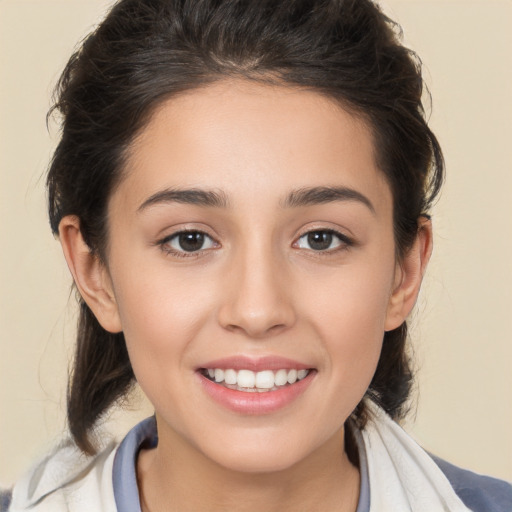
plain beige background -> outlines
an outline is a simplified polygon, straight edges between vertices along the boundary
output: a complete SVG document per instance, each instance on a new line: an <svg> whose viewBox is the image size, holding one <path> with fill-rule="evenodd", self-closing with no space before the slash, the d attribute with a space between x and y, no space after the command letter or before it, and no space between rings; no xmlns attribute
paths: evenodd
<svg viewBox="0 0 512 512"><path fill-rule="evenodd" d="M386 0L385 9L403 25L407 43L421 55L434 102L431 123L445 151L448 177L443 195L434 212L435 253L417 309L412 337L418 369L418 403L416 419L412 413L406 426L427 449L457 464L512 480L512 209L512 1ZM58 243L52 239L45 212L43 174L59 131L53 123L48 134L45 123L51 90L76 42L91 29L107 8L108 0L0 0L0 437L0 485L9 485L65 431L64 400L67 366L73 339L74 310L68 273ZM111 421L119 435L152 409L137 397L132 413L117 413Z"/></svg>

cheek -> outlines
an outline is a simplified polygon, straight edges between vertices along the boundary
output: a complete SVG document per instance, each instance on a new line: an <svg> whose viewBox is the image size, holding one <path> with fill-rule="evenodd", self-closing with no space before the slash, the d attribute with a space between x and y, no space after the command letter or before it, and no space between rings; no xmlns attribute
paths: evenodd
<svg viewBox="0 0 512 512"><path fill-rule="evenodd" d="M351 394L356 396L355 402L357 403L366 390L374 374L381 351L384 332L385 309L381 301L375 300L375 295L370 294L365 299L351 301L346 298L342 298L338 301L339 309L330 311L330 319L323 308L323 322L319 328L322 332L321 337L324 341L330 373L334 376L334 381L343 388L344 393L351 389ZM362 290L358 290L359 295Z"/></svg>
<svg viewBox="0 0 512 512"><path fill-rule="evenodd" d="M146 375L167 374L166 369L170 363L174 365L182 365L188 347L197 336L199 331L210 320L215 304L215 286L204 286L204 279L196 273L174 272L162 265L156 265L137 272L118 272L113 277L117 302L126 343L134 371L139 381Z"/></svg>
<svg viewBox="0 0 512 512"><path fill-rule="evenodd" d="M379 264L365 264L340 267L330 280L325 280L321 289L310 286L305 286L302 294L305 298L302 307L305 315L313 325L317 335L322 341L328 368L338 386L343 387L345 395L348 389L352 390L351 400L355 400L356 404L367 388L374 374L381 351L385 328L387 310L393 284L394 260L390 255L385 262L381 260Z"/></svg>
<svg viewBox="0 0 512 512"><path fill-rule="evenodd" d="M378 264L358 264L343 266L319 279L305 279L302 286L304 290L298 295L304 297L302 307L305 315L317 320L318 324L330 331L329 338L338 336L342 339L350 335L355 343L357 339L365 340L384 333L385 320L393 285L394 261L389 257L387 262L382 262Z"/></svg>

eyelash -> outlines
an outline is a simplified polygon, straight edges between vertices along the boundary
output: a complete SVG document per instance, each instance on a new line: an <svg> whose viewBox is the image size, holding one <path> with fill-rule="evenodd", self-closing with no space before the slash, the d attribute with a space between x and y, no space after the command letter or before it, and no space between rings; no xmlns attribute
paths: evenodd
<svg viewBox="0 0 512 512"><path fill-rule="evenodd" d="M312 229L302 234L298 239L293 245L297 246L301 239L305 238L313 234L318 234L320 233L329 235L338 239L339 244L336 248L322 250L306 249L309 251L320 257L333 255L334 254L346 250L351 247L355 244L354 240L347 236L333 229L323 228L325 229Z"/></svg>
<svg viewBox="0 0 512 512"><path fill-rule="evenodd" d="M204 231L193 229L188 230L182 230L157 241L155 245L159 246L164 253L180 258L197 258L206 251L210 250L212 247L204 249L202 248L195 251L177 250L169 246L171 242L178 239L181 235L188 234L199 234L210 240L214 245L219 246L220 244ZM325 257L346 250L355 244L354 240L335 230L331 229L312 229L302 234L292 246L299 248L298 245L301 240L311 235L320 233L330 235L337 238L339 242L338 246L332 249L319 250L311 249L305 249L319 257Z"/></svg>
<svg viewBox="0 0 512 512"><path fill-rule="evenodd" d="M199 234L212 241L214 245L220 245L212 237L205 232L197 229L184 229L170 235L155 243L155 245L159 246L164 253L180 258L196 258L200 256L203 252L210 249L201 249L194 251L177 250L171 247L170 244L172 241L178 239L181 235L188 234Z"/></svg>

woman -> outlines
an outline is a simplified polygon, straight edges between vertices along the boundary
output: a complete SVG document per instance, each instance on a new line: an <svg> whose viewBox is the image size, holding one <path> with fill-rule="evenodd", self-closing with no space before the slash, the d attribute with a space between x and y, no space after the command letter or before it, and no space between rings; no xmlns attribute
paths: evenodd
<svg viewBox="0 0 512 512"><path fill-rule="evenodd" d="M61 80L57 108L63 115L63 133L48 175L51 225L60 240L82 301L76 355L68 399L68 419L73 442L61 446L14 488L11 510L353 510L508 510L511 491L506 484L465 473L425 454L393 421L402 418L412 379L405 347L406 319L415 302L433 243L428 210L442 183L443 163L439 145L423 119L421 74L413 55L398 43L392 25L372 2L169 2L120 1L69 62ZM95 422L131 388L135 378L154 406L156 415L136 427L119 446L93 441Z"/></svg>

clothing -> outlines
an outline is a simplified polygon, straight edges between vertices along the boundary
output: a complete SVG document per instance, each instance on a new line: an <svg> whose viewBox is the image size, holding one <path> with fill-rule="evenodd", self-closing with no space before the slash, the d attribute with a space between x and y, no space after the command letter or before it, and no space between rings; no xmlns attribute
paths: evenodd
<svg viewBox="0 0 512 512"><path fill-rule="evenodd" d="M372 419L363 431L355 431L360 460L361 488L357 512L399 512L412 510L416 512L434 512L438 510L486 512L512 512L512 485L502 481L463 470L426 453L377 406L371 405ZM58 447L15 486L10 512L32 511L37 512L57 512L61 511L80 512L102 511L111 512L140 512L135 466L139 447L154 447L157 443L155 418L148 418L133 428L119 445L107 441L98 456L86 458L69 440Z"/></svg>
<svg viewBox="0 0 512 512"><path fill-rule="evenodd" d="M8 510L11 500L11 493L8 491L4 491L0 490L0 510L1 512L6 511Z"/></svg>

